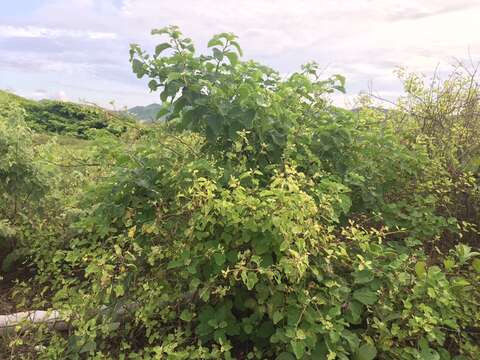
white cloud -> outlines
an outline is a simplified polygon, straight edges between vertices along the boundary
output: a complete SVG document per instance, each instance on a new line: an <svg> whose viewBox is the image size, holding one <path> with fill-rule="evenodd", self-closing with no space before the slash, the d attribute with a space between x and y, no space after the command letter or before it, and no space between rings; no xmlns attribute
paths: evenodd
<svg viewBox="0 0 480 360"><path fill-rule="evenodd" d="M138 34L139 40L150 28L163 26L171 23L180 25L185 34L204 44L213 33L224 31L233 31L238 35L248 57L265 61L284 72L296 70L300 64L315 59L323 65L334 65L342 70L356 65L365 76L390 75L395 66L408 66L415 70L425 70L440 62L448 62L454 57L466 57L469 49L480 49L480 40L477 29L480 16L480 0L463 0L454 3L450 0L342 0L299 0L295 1L285 0L270 1L264 0L224 0L220 2L215 0L170 2L147 0L125 0L122 10L130 34Z"/></svg>
<svg viewBox="0 0 480 360"><path fill-rule="evenodd" d="M22 67L27 71L32 67L28 62L40 65L34 70L51 72L52 80L60 73L73 73L89 82L89 87L103 86L101 80L110 80L130 86L133 79L128 62L128 42L136 42L149 49L162 39L149 36L150 29L172 24L179 25L185 35L192 37L200 50L205 49L205 44L214 32L231 31L237 34L247 57L267 64L284 73L292 73L303 63L313 60L328 68L326 73L339 72L347 75L347 85L351 96L371 86L392 98L401 92L401 86L392 71L398 66L405 66L415 71L430 72L440 63L445 66L455 58L466 58L470 54L474 60L480 60L480 39L477 35L480 4L480 0L306 0L201 0L181 0L177 2L150 0L48 0L28 18L15 20L9 25L0 25L0 47L2 39L15 39L8 54L0 50L0 65L27 60L15 68L19 72ZM111 87L112 93L121 88ZM139 81L137 90L144 85Z"/></svg>
<svg viewBox="0 0 480 360"><path fill-rule="evenodd" d="M87 31L64 29L30 26L22 26L0 25L0 37L9 38L43 38L47 39L66 38L85 38L94 40L101 39L108 39L112 40L117 38L117 34L110 32L103 32Z"/></svg>

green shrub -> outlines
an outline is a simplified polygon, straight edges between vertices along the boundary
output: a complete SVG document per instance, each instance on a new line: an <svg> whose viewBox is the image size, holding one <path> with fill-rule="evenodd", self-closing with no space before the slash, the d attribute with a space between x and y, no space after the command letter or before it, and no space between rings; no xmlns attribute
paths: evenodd
<svg viewBox="0 0 480 360"><path fill-rule="evenodd" d="M97 171L75 199L75 213L67 236L47 237L33 243L30 258L37 270L36 286L41 288L34 301L60 309L73 327L66 336L40 328L36 339L42 344L37 357L48 359L116 358L147 359L377 359L474 359L479 350L480 308L480 254L460 240L472 226L448 212L453 184L442 156L432 155L430 143L400 131L396 123L336 108L328 100L328 93L344 90L344 78L338 75L321 81L316 64L309 64L285 80L276 72L254 62L240 62L241 50L233 34L218 34L208 43L213 55L196 55L192 42L174 26L152 32L168 36L168 41L157 46L154 55L146 54L137 44L131 47L132 70L140 77L148 76L150 90L159 90L164 106L158 115L168 122L129 133L121 140L106 136L95 140ZM436 245L449 236L453 245L441 250Z"/></svg>
<svg viewBox="0 0 480 360"><path fill-rule="evenodd" d="M480 86L477 68L471 68L459 63L444 80L436 73L432 78L427 80L424 76L408 73L402 69L398 73L403 82L406 94L399 102L396 121L401 124L400 131L407 132L416 137L413 141L425 143L431 159L441 164L443 172L440 178L444 199L441 211L445 214L449 214L461 221L470 223L473 227L465 235L465 241L476 247L480 247L478 230L480 229L480 116ZM441 245L445 248L451 248L456 243L449 239Z"/></svg>
<svg viewBox="0 0 480 360"><path fill-rule="evenodd" d="M33 211L38 208L33 203L41 200L48 188L45 174L39 166L34 161L34 150L32 146L32 133L23 120L23 113L21 109L15 106L5 107L0 115L0 245L3 272L11 269L12 265L20 256L22 252L17 243L21 238L21 227L30 221Z"/></svg>

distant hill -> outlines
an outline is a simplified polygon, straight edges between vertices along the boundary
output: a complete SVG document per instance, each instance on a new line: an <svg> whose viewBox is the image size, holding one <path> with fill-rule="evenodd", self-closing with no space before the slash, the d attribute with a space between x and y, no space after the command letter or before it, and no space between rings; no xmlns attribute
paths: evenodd
<svg viewBox="0 0 480 360"><path fill-rule="evenodd" d="M145 106L136 106L132 108L128 109L128 113L132 114L137 118L140 120L148 122L152 122L156 120L156 118L157 114L161 107L161 105L160 104L152 103L152 104Z"/></svg>
<svg viewBox="0 0 480 360"><path fill-rule="evenodd" d="M25 110L25 120L33 130L63 134L75 136L81 138L88 138L88 129L104 129L114 134L119 134L127 130L128 123L132 123L135 121L128 114L116 113L96 106L53 100L46 100L36 101L24 98L8 92L0 90L0 114L2 109L14 103Z"/></svg>

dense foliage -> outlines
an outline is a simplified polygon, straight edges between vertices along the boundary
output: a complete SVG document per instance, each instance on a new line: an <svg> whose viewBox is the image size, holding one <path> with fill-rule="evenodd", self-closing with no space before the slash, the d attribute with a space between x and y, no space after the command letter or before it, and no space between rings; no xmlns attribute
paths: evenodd
<svg viewBox="0 0 480 360"><path fill-rule="evenodd" d="M211 55L196 55L193 43L174 26L151 32L167 38L151 55L132 44L130 55L133 70L139 78L148 77L150 90L159 91L162 105L159 115L167 122L146 127L138 125L119 137L98 133L91 146L60 156L57 143L44 145L35 156L27 145L19 161L13 145L8 145L8 159L25 173L25 182L32 186L57 164L70 169L35 187L47 204L62 197L57 206L38 213L45 223L35 223L21 249L34 276L29 280L33 290L19 282L16 293L19 304L59 309L72 327L66 334L38 327L9 340L18 355L43 359L165 359L433 359L475 359L480 349L480 300L479 205L478 93L476 82L466 89L463 81L438 83L436 96L414 75L405 75L406 94L395 111L383 113L368 105L353 113L330 104L328 94L344 90L345 79L339 74L323 80L313 62L285 79L274 70L252 61L240 61L242 52L233 33L217 34L208 44ZM467 101L449 113L448 95L460 89L470 90ZM14 144L8 129L1 133L1 141ZM475 75L457 73L458 79L477 81ZM22 124L24 139L28 141L28 129ZM475 108L467 113L466 104Z"/></svg>
<svg viewBox="0 0 480 360"><path fill-rule="evenodd" d="M0 196L1 200L0 207L0 264L3 270L8 269L22 248L18 243L17 233L22 233L19 228L27 224L39 209L34 203L40 201L47 190L47 184L43 170L33 162L34 155L32 145L32 138L30 130L25 126L20 109L14 106L10 106L2 109L7 121L0 122Z"/></svg>
<svg viewBox="0 0 480 360"><path fill-rule="evenodd" d="M94 129L104 129L116 135L123 133L133 121L128 115L120 112L111 112L93 105L87 105L61 101L51 100L33 101L6 92L0 91L0 106L15 103L25 111L24 118L30 128L36 131L45 131L60 134L65 134L81 138L90 138L89 130Z"/></svg>

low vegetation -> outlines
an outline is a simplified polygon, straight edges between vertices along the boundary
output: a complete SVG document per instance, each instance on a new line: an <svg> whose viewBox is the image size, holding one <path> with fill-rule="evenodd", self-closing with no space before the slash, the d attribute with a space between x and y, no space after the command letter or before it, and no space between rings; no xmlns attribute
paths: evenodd
<svg viewBox="0 0 480 360"><path fill-rule="evenodd" d="M356 112L332 106L328 95L344 90L345 80L341 75L321 79L316 63L309 63L287 78L259 63L241 60L242 52L234 34L222 33L211 38L209 55L197 55L192 42L173 26L151 32L164 39L151 54L132 44L130 55L133 71L140 78L149 77L149 89L160 93L162 105L158 115L167 121L149 125L120 125L120 131L97 130L94 119L66 132L53 119L7 100L0 109L0 235L4 280L15 286L8 292L17 309L57 309L70 325L65 333L39 326L23 328L18 333L5 335L0 350L3 358L50 359L357 359L454 360L476 359L480 350L480 147L480 90L477 73L458 66L450 79L428 82L418 75L401 72L406 91L394 110L379 111L367 97ZM36 142L38 130L89 138L88 142L72 145L53 136ZM59 103L45 103L37 106L54 107Z"/></svg>
<svg viewBox="0 0 480 360"><path fill-rule="evenodd" d="M120 112L113 112L93 105L79 104L63 101L47 100L35 101L26 99L0 90L0 107L5 107L15 104L24 111L23 117L30 128L38 132L46 132L67 135L85 139L89 137L88 130L95 129L105 129L113 134L118 135L126 131L129 125L133 120L130 115Z"/></svg>

